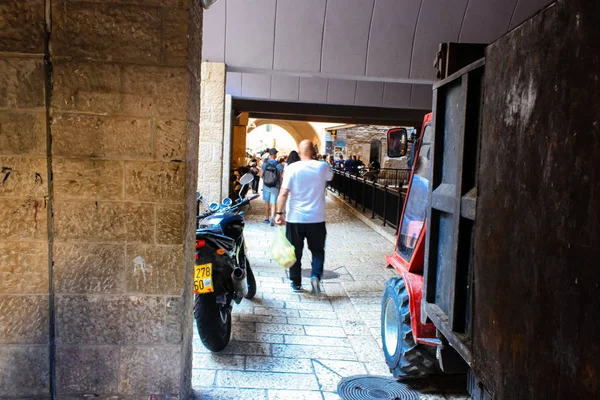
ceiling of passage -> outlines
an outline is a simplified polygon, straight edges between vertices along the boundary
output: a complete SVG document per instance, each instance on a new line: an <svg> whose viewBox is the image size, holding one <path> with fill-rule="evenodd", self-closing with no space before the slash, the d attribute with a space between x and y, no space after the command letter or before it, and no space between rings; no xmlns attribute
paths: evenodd
<svg viewBox="0 0 600 400"><path fill-rule="evenodd" d="M228 73L227 91L236 97L333 104L364 105L403 108L429 108L431 104L431 85L435 79L433 63L439 44L443 42L491 43L547 5L552 0L221 0L204 14L203 61L226 62Z"/></svg>

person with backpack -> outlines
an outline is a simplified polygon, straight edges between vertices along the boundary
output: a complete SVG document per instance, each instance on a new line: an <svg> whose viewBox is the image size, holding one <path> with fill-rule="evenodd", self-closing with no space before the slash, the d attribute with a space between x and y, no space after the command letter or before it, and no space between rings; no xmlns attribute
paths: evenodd
<svg viewBox="0 0 600 400"><path fill-rule="evenodd" d="M281 178L283 170L283 165L277 161L277 151L274 147L269 150L269 158L263 164L260 174L263 180L263 199L265 203L265 223L269 223L274 227L275 209L281 183Z"/></svg>

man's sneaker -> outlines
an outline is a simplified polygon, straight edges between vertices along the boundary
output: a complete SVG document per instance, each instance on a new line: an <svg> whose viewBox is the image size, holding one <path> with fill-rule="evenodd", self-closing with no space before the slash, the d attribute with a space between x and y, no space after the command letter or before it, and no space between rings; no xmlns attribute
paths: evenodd
<svg viewBox="0 0 600 400"><path fill-rule="evenodd" d="M319 295L321 293L320 284L320 279L317 277L312 277L311 279L311 283L312 289L311 294L315 295Z"/></svg>
<svg viewBox="0 0 600 400"><path fill-rule="evenodd" d="M265 219L263 222L268 224L269 223L269 219Z"/></svg>
<svg viewBox="0 0 600 400"><path fill-rule="evenodd" d="M291 282L290 286L291 286L293 292L302 292L304 291L302 287L302 285L297 285L292 282Z"/></svg>
<svg viewBox="0 0 600 400"><path fill-rule="evenodd" d="M270 221L270 226L274 226L275 224L274 220L272 217Z"/></svg>

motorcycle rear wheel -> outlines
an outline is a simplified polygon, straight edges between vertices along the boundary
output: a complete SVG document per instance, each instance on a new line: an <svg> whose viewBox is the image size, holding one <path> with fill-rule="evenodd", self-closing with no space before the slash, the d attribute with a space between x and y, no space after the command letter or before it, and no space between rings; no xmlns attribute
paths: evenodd
<svg viewBox="0 0 600 400"><path fill-rule="evenodd" d="M231 307L224 307L220 304L216 302L216 297L214 293L195 295L194 314L200 339L207 349L216 352L223 350L228 345L231 335Z"/></svg>

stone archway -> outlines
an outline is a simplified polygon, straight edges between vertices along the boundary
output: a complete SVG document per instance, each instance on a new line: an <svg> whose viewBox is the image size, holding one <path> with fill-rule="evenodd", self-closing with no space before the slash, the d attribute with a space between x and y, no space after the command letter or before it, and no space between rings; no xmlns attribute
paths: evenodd
<svg viewBox="0 0 600 400"><path fill-rule="evenodd" d="M302 121L273 120L265 119L257 119L253 121L254 129L267 124L275 125L287 131L296 142L297 146L303 140L310 140L315 144L321 147L321 138L317 132L310 123Z"/></svg>

